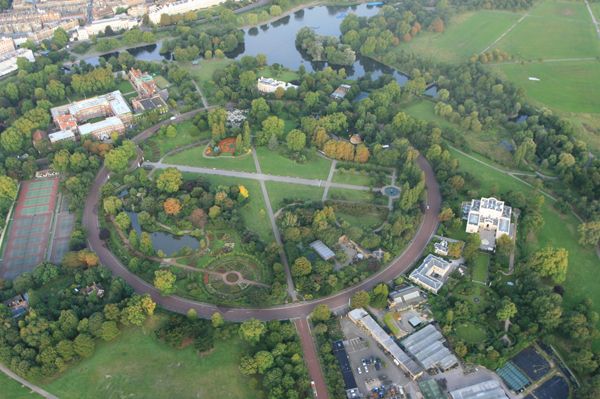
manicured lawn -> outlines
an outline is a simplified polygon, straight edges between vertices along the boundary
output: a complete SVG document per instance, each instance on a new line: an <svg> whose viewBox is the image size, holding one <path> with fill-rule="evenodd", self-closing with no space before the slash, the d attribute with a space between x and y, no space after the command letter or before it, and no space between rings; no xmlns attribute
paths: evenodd
<svg viewBox="0 0 600 399"><path fill-rule="evenodd" d="M167 88L170 84L162 75L158 75L154 77L154 79L158 87L161 89Z"/></svg>
<svg viewBox="0 0 600 399"><path fill-rule="evenodd" d="M45 388L62 399L77 398L174 398L212 398L217 392L219 398L241 399L260 397L260 393L255 390L249 379L240 374L238 367L243 345L236 336L223 342L217 340L214 350L203 356L199 356L191 346L181 350L175 350L157 340L152 327L127 329L115 342L100 345L93 356L77 364L56 380L48 384Z"/></svg>
<svg viewBox="0 0 600 399"><path fill-rule="evenodd" d="M457 322L457 325L455 327L455 333L458 338L466 343L471 344L476 344L484 342L487 338L487 334L486 329L482 326L476 323L466 321L464 322Z"/></svg>
<svg viewBox="0 0 600 399"><path fill-rule="evenodd" d="M334 174L332 181L338 183L358 185L369 186L375 184L375 180L365 172L358 171L354 172L343 170L337 169Z"/></svg>
<svg viewBox="0 0 600 399"><path fill-rule="evenodd" d="M305 163L298 163L284 155L283 150L271 150L266 147L259 147L256 149L261 168L263 173L282 176L289 176L323 180L327 179L331 164L330 160L318 156L312 151Z"/></svg>
<svg viewBox="0 0 600 399"><path fill-rule="evenodd" d="M275 212L284 205L284 199L291 199L297 201L321 201L324 188L320 187L300 185L276 182L265 182L273 210Z"/></svg>
<svg viewBox="0 0 600 399"><path fill-rule="evenodd" d="M336 188L330 188L328 195L328 199L333 200L341 200L361 202L370 202L374 199L374 194L370 191L356 190Z"/></svg>
<svg viewBox="0 0 600 399"><path fill-rule="evenodd" d="M135 90L134 89L130 82L127 80L121 80L117 86L117 90L120 90L122 94L125 94Z"/></svg>
<svg viewBox="0 0 600 399"><path fill-rule="evenodd" d="M240 208L239 212L244 222L248 229L257 233L265 242L270 243L273 239L272 229L270 223L265 207L264 199L260 187L259 182L254 180L222 176L208 175L201 175L203 179L207 180L213 185L243 185L248 189L249 193L248 202Z"/></svg>
<svg viewBox="0 0 600 399"><path fill-rule="evenodd" d="M191 166L243 171L250 172L256 172L253 159L251 154L235 157L226 156L208 157L203 156L204 146L201 146L188 149L178 153L166 157L164 161L166 163Z"/></svg>
<svg viewBox="0 0 600 399"><path fill-rule="evenodd" d="M472 266L472 280L483 283L487 283L488 279L488 271L489 263L490 259L488 254L482 252L478 253Z"/></svg>
<svg viewBox="0 0 600 399"><path fill-rule="evenodd" d="M359 214L352 214L338 211L336 214L337 218L347 222L352 225L364 229L373 229L378 227L385 221L387 214L387 210L379 207L379 211L367 212L362 212Z"/></svg>
<svg viewBox="0 0 600 399"><path fill-rule="evenodd" d="M509 64L497 65L493 67L501 75L523 89L529 98L536 102L542 103L557 110L568 112L598 113L600 109L600 98L597 94L600 90L600 62L593 60L591 61L534 63L520 64ZM541 81L530 81L528 77L536 77Z"/></svg>
<svg viewBox="0 0 600 399"><path fill-rule="evenodd" d="M443 33L423 32L406 45L400 45L398 49L407 49L425 57L438 59L447 62L458 62L465 61L473 55L478 54L493 42L515 22L520 18L521 14L501 11L480 10L480 11L464 13L456 16L451 19Z"/></svg>
<svg viewBox="0 0 600 399"><path fill-rule="evenodd" d="M564 215L552 207L552 201L546 197L542 210L542 215L544 219L544 224L537 236L537 242L528 242L532 249L548 246L562 247L568 250L569 256L569 267L566 280L564 284L565 291L564 300L567 305L572 306L586 298L592 299L596 311L600 310L600 291L596 288L600 286L600 274L596 272L599 260L593 249L581 247L578 243L577 228L579 222L572 214ZM451 151L453 157L459 160L461 170L466 171L477 177L481 184L478 192L482 195L491 195L496 191L501 198L503 193L512 190L519 191L529 195L533 193L532 189L521 182L513 178L463 156L455 151ZM525 237L518 237L519 240L525 240Z"/></svg>
<svg viewBox="0 0 600 399"><path fill-rule="evenodd" d="M0 372L0 383L1 397L8 399L33 399L42 398L39 395L30 391L29 388L23 386L19 383Z"/></svg>
<svg viewBox="0 0 600 399"><path fill-rule="evenodd" d="M584 2L556 1L548 0L537 4L530 10L530 15L519 24L497 44L497 47L518 58L529 60L580 57L594 57L600 55L600 42L595 31Z"/></svg>
<svg viewBox="0 0 600 399"><path fill-rule="evenodd" d="M225 67L233 62L233 60L226 58L222 59L214 59L208 60L202 59L197 65L193 65L190 63L185 64L184 68L188 70L192 76L198 80L198 83L203 82L212 81L213 74L216 70L225 68Z"/></svg>
<svg viewBox="0 0 600 399"><path fill-rule="evenodd" d="M257 75L264 76L262 77L272 78L288 82L298 79L298 75L297 72L288 70L287 69L279 71L274 70L270 65L262 68L257 71Z"/></svg>
<svg viewBox="0 0 600 399"><path fill-rule="evenodd" d="M171 138L157 134L144 142L142 146L145 158L156 162L168 152L176 148L211 137L210 136L210 131L205 131L201 132L191 121L185 121L176 125L177 131L177 137ZM190 151L200 151L197 147Z"/></svg>

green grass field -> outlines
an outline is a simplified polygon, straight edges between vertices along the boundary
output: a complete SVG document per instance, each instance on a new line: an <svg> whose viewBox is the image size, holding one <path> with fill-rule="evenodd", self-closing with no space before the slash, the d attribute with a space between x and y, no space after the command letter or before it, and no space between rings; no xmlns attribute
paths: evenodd
<svg viewBox="0 0 600 399"><path fill-rule="evenodd" d="M117 86L117 90L120 90L122 94L125 94L134 91L134 89L130 82L127 80L123 80L119 82Z"/></svg>
<svg viewBox="0 0 600 399"><path fill-rule="evenodd" d="M487 283L488 279L488 271L489 263L490 259L488 253L479 252L476 257L474 263L472 267L472 280L477 281L483 283Z"/></svg>
<svg viewBox="0 0 600 399"><path fill-rule="evenodd" d="M145 158L156 162L168 152L176 148L211 137L210 136L210 131L205 131L201 132L191 121L185 121L176 125L177 129L177 136L173 138L169 138L158 134L145 141L142 146L144 152Z"/></svg>
<svg viewBox="0 0 600 399"><path fill-rule="evenodd" d="M233 60L226 58L222 59L214 59L208 60L202 59L197 65L193 65L189 63L184 64L184 68L189 71L193 78L197 79L199 83L202 82L212 81L213 74L216 70L225 68L225 67L233 62Z"/></svg>
<svg viewBox="0 0 600 399"><path fill-rule="evenodd" d="M180 350L172 349L155 338L153 327L127 329L115 342L102 344L98 347L94 356L78 363L57 379L44 387L62 399L78 398L208 398L218 394L218 398L240 399L257 398L261 397L247 378L239 372L238 365L242 350L242 344L237 337L224 341L217 341L214 350L201 357L190 347Z"/></svg>
<svg viewBox="0 0 600 399"><path fill-rule="evenodd" d="M569 267L566 280L564 284L565 290L564 300L569 307L586 298L592 299L596 311L600 310L600 292L597 288L600 284L600 274L595 272L599 261L593 249L581 247L578 243L577 231L578 221L573 214L562 215L552 207L552 201L546 197L542 210L542 214L545 223L537 235L537 242L527 242L532 249L539 248L549 245L567 249L569 254ZM533 193L532 189L514 178L496 171L468 158L457 152L452 150L451 155L460 161L460 170L468 172L477 177L481 184L479 191L482 194L488 195L496 193L501 197L502 193L512 190L519 191L529 195ZM526 237L517 237L523 241Z"/></svg>
<svg viewBox="0 0 600 399"><path fill-rule="evenodd" d="M330 169L331 161L318 156L312 151L305 163L298 163L282 154L281 150L271 150L266 147L257 147L256 149L261 168L263 173L282 176L289 176L316 179L326 179Z"/></svg>
<svg viewBox="0 0 600 399"><path fill-rule="evenodd" d="M358 185L369 186L375 184L375 180L365 172L362 173L358 171L353 172L342 170L337 169L333 176L332 181L338 183Z"/></svg>
<svg viewBox="0 0 600 399"><path fill-rule="evenodd" d="M368 229L373 229L378 227L385 221L387 214L387 210L383 208L378 208L378 211L368 212L362 212L359 214L352 214L339 211L336 214L337 218L347 222L351 225L367 230Z"/></svg>
<svg viewBox="0 0 600 399"><path fill-rule="evenodd" d="M251 172L256 172L253 159L251 154L247 154L239 157L222 156L214 157L207 157L203 156L204 146L201 146L188 149L178 153L166 157L164 161L166 163L199 167L203 167L221 169L242 171Z"/></svg>
<svg viewBox="0 0 600 399"><path fill-rule="evenodd" d="M600 55L600 42L595 31L589 14L583 2L576 2L547 0L538 3L531 9L529 15L509 33L497 43L495 47L502 49L517 58L529 60L569 58L576 57L594 57Z"/></svg>
<svg viewBox="0 0 600 399"><path fill-rule="evenodd" d="M455 333L458 338L466 343L471 344L476 344L481 343L485 341L487 337L487 333L484 327L472 322L465 321L465 322L458 322L455 328Z"/></svg>
<svg viewBox="0 0 600 399"><path fill-rule="evenodd" d="M480 10L480 11L464 13L453 17L447 26L445 32L441 33L423 32L406 45L401 45L397 49L407 49L428 58L432 58L447 62L459 62L467 60L474 54L478 54L493 42L516 21L520 18L521 14L500 11Z"/></svg>
<svg viewBox="0 0 600 399"><path fill-rule="evenodd" d="M254 180L212 175L201 175L203 179L209 181L211 185L225 185L229 186L234 185L243 185L248 189L249 193L248 203L241 207L239 211L242 218L248 229L257 233L265 242L270 243L273 239L273 234L269 219L266 210L263 195L258 181Z"/></svg>
<svg viewBox="0 0 600 399"><path fill-rule="evenodd" d="M340 200L360 202L372 202L374 197L373 193L369 191L357 190L346 189L336 188L330 188L328 195L328 199L333 200Z"/></svg>
<svg viewBox="0 0 600 399"><path fill-rule="evenodd" d="M300 185L276 182L265 182L273 211L275 212L284 205L284 199L291 199L299 201L321 201L324 188L322 187Z"/></svg>
<svg viewBox="0 0 600 399"><path fill-rule="evenodd" d="M19 383L0 372L0 397L7 399L37 399L42 397L35 393L31 392L28 388L23 386Z"/></svg>
<svg viewBox="0 0 600 399"><path fill-rule="evenodd" d="M288 70L287 69L279 71L273 69L272 66L266 66L261 68L257 71L257 75L264 76L262 77L272 78L289 82L298 79L298 75L297 72Z"/></svg>
<svg viewBox="0 0 600 399"><path fill-rule="evenodd" d="M392 312L387 312L384 317L384 322L385 324L392 333L396 336L400 335L400 330L394 321L394 317Z"/></svg>

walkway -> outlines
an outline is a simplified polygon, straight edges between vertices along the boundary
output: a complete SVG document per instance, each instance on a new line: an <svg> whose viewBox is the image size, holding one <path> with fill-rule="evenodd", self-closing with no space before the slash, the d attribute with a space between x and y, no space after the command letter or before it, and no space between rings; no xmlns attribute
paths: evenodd
<svg viewBox="0 0 600 399"><path fill-rule="evenodd" d="M314 385L315 394L316 399L327 399L329 398L326 384L324 378L315 343L311 334L310 326L306 317L294 320L294 325L295 325L299 335L304 355L304 359L308 369L310 377Z"/></svg>
<svg viewBox="0 0 600 399"><path fill-rule="evenodd" d="M585 0L586 5L589 13L590 15L599 39L600 39L600 23L596 18L594 15L588 0Z"/></svg>
<svg viewBox="0 0 600 399"><path fill-rule="evenodd" d="M205 109L209 107L209 105L202 91L195 80L195 79L192 78L191 80L200 96L201 96L201 100Z"/></svg>
<svg viewBox="0 0 600 399"><path fill-rule="evenodd" d="M30 389L30 390L47 399L59 399L55 396L41 388L33 384L22 378L13 372L1 363L0 365L0 371L2 372L10 378L16 381L22 385Z"/></svg>
<svg viewBox="0 0 600 399"><path fill-rule="evenodd" d="M487 51L501 40L509 33L519 24L530 14L526 13L518 20L512 25L504 32L493 42L480 52L481 55Z"/></svg>
<svg viewBox="0 0 600 399"><path fill-rule="evenodd" d="M325 202L327 198L330 186L331 186L332 179L336 169L337 164L337 160L332 160L329 173L326 182L325 188L323 192L322 199L323 202Z"/></svg>
<svg viewBox="0 0 600 399"><path fill-rule="evenodd" d="M364 186L333 182L329 183L323 180L302 178L289 176L282 176L266 174L259 172L248 172L202 167L197 167L174 164L169 164L160 162L145 162L144 165L150 165L157 169L175 168L183 172L203 174L217 175L262 181L270 181L301 185L321 187L331 187L354 190L367 191L379 191L379 189L371 189L370 187Z"/></svg>
<svg viewBox="0 0 600 399"><path fill-rule="evenodd" d="M267 189L264 180L259 180L259 182L267 211L276 242L279 247L279 253L281 261L285 268L288 291L288 294L294 302L297 301L297 293L294 287L294 283L292 277L289 264L284 250L283 249L283 244L279 230L276 224L276 219L275 219ZM262 175L262 171L255 149L252 147L252 155L257 172Z"/></svg>

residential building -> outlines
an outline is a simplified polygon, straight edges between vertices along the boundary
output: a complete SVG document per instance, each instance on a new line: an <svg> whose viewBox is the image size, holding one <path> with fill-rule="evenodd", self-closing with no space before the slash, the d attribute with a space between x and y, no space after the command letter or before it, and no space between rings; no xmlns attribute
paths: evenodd
<svg viewBox="0 0 600 399"><path fill-rule="evenodd" d="M35 58L32 51L30 49L20 48L20 49L0 55L0 77L11 73L17 70L18 68L17 62L19 58L24 58L31 62L35 62Z"/></svg>
<svg viewBox="0 0 600 399"><path fill-rule="evenodd" d="M444 371L458 365L458 360L454 354L445 345L446 341L440 331L436 329L434 325L429 324L401 341L401 344L409 354L416 359L423 368L427 370L434 369L438 369Z"/></svg>
<svg viewBox="0 0 600 399"><path fill-rule="evenodd" d="M1 56L5 54L14 52L16 50L14 45L14 41L12 38L8 37L0 37L0 56Z"/></svg>
<svg viewBox="0 0 600 399"><path fill-rule="evenodd" d="M501 201L493 197L487 198L483 197L480 199L473 199L467 210L467 218L466 233L479 233L482 243L482 249L491 250L495 249L495 241L504 234L509 235L514 228L511 224L511 220L512 208Z"/></svg>
<svg viewBox="0 0 600 399"><path fill-rule="evenodd" d="M335 257L335 253L327 246L321 241L317 240L308 245L324 260L327 261Z"/></svg>
<svg viewBox="0 0 600 399"><path fill-rule="evenodd" d="M280 87L286 90L293 88L297 90L298 86L293 84L282 81L277 80L270 78L265 78L261 76L257 82L257 89L262 93L274 93Z"/></svg>
<svg viewBox="0 0 600 399"><path fill-rule="evenodd" d="M127 77L138 94L138 97L132 100L132 104L135 111L139 113L151 110L157 109L162 113L168 111L168 106L166 102L168 98L168 92L166 89L160 90L153 77L149 74L138 69L132 68L127 75Z"/></svg>
<svg viewBox="0 0 600 399"><path fill-rule="evenodd" d="M100 33L104 33L107 27L110 27L113 31L128 30L140 25L140 21L123 14L119 14L111 18L97 20L90 24L77 29L77 36L79 40L88 40L91 36L95 36Z"/></svg>
<svg viewBox="0 0 600 399"><path fill-rule="evenodd" d="M501 386L501 384L496 380L488 380L459 389L450 391L450 397L453 399L479 399L483 398L488 399L509 399Z"/></svg>
<svg viewBox="0 0 600 399"><path fill-rule="evenodd" d="M159 89L152 76L149 74L138 69L131 68L127 75L129 80L140 97L150 97L158 93Z"/></svg>
<svg viewBox="0 0 600 399"><path fill-rule="evenodd" d="M351 86L346 84L341 84L330 96L331 98L336 100L340 100L344 99L351 88Z"/></svg>
<svg viewBox="0 0 600 399"><path fill-rule="evenodd" d="M444 256L448 256L449 246L449 244L447 240L443 239L441 241L434 243L434 252L439 255Z"/></svg>
<svg viewBox="0 0 600 399"><path fill-rule="evenodd" d="M423 261L420 266L409 275L409 279L423 288L433 293L437 294L449 276L453 268L452 264L439 257L432 254L429 254Z"/></svg>
<svg viewBox="0 0 600 399"><path fill-rule="evenodd" d="M104 295L105 291L102 285L98 284L94 283L86 287L81 290L81 293L88 296L95 293L98 298L102 298Z"/></svg>
<svg viewBox="0 0 600 399"><path fill-rule="evenodd" d="M42 13L26 10L28 11L8 11L0 13L0 32L12 34L25 34L39 30L47 24L60 21L61 15L58 11L53 10Z"/></svg>
<svg viewBox="0 0 600 399"><path fill-rule="evenodd" d="M155 24L160 24L162 14L171 15L183 14L191 11L195 11L206 8L223 3L226 0L182 0L168 3L153 5L148 8L148 16L150 21Z"/></svg>
<svg viewBox="0 0 600 399"><path fill-rule="evenodd" d="M9 300L4 302L4 305L8 307L12 314L12 318L17 318L27 313L29 306L29 298L27 293L23 294L20 294L14 297Z"/></svg>
<svg viewBox="0 0 600 399"><path fill-rule="evenodd" d="M367 331L373 338L383 349L387 353L391 356L393 362L414 379L418 378L423 372L423 368L412 359L395 342L364 309L359 308L353 310L348 313L350 320L360 327Z"/></svg>
<svg viewBox="0 0 600 399"><path fill-rule="evenodd" d="M399 287L388 295L388 299L389 307L401 311L413 308L424 302L426 300L421 294L421 292L418 287L413 286L409 285Z"/></svg>

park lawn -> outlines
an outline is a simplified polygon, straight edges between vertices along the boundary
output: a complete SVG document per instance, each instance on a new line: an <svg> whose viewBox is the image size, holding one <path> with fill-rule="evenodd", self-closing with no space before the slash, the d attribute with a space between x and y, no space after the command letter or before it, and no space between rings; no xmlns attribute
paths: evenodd
<svg viewBox="0 0 600 399"><path fill-rule="evenodd" d="M455 333L457 338L469 344L476 344L481 343L485 341L487 337L487 333L484 327L472 322L465 321L463 322L458 322L455 328Z"/></svg>
<svg viewBox="0 0 600 399"><path fill-rule="evenodd" d="M547 0L536 4L530 11L530 15L520 23L494 46L507 52L515 58L529 60L586 57L595 57L600 55L600 44L589 14L583 2L557 1Z"/></svg>
<svg viewBox="0 0 600 399"><path fill-rule="evenodd" d="M155 75L154 78L155 82L159 88L159 89L163 89L169 87L170 85L166 78L161 75Z"/></svg>
<svg viewBox="0 0 600 399"><path fill-rule="evenodd" d="M120 90L122 94L125 94L134 91L134 89L130 82L127 80L121 80L117 86L117 90Z"/></svg>
<svg viewBox="0 0 600 399"><path fill-rule="evenodd" d="M520 18L521 14L502 11L482 10L474 12L467 12L454 16L447 25L446 30L441 33L436 33L423 31L417 37L407 44L398 46L398 50L409 50L419 55L445 62L459 63L468 59L473 55L481 52L505 32L508 28Z"/></svg>
<svg viewBox="0 0 600 399"><path fill-rule="evenodd" d="M188 120L175 125L177 129L177 137L171 138L157 134L145 141L142 146L145 158L151 161L157 161L167 153L179 147L210 138L210 131L200 131L192 122ZM200 151L196 147L195 150Z"/></svg>
<svg viewBox="0 0 600 399"><path fill-rule="evenodd" d="M490 259L489 254L483 252L479 252L476 257L473 264L472 269L472 280L486 284L488 280L488 270Z"/></svg>
<svg viewBox="0 0 600 399"><path fill-rule="evenodd" d="M359 202L372 202L374 198L374 194L370 191L364 190L357 190L337 188L332 187L329 191L327 199L332 200L341 200Z"/></svg>
<svg viewBox="0 0 600 399"><path fill-rule="evenodd" d="M213 75L216 70L223 69L227 66L233 62L233 60L227 58L219 59L216 58L211 60L201 59L197 65L194 65L190 63L185 63L184 68L189 71L193 78L197 79L198 83L203 82L207 82L212 81Z"/></svg>
<svg viewBox="0 0 600 399"><path fill-rule="evenodd" d="M386 219L387 213L387 209L380 208L376 211L362 212L359 214L354 214L346 213L341 211L337 211L336 214L337 218L347 222L353 226L359 227L363 229L373 229L379 227Z"/></svg>
<svg viewBox="0 0 600 399"><path fill-rule="evenodd" d="M222 342L216 337L215 348L209 353L200 357L192 346L179 350L173 349L155 338L152 322L156 324L160 316L155 316L145 327L126 329L118 339L111 343L103 343L98 346L94 355L75 365L57 379L47 384L45 388L62 399L77 398L174 398L212 398L217 392L219 398L239 399L258 398L262 395L253 388L249 378L242 375L238 368L243 346L237 336Z"/></svg>
<svg viewBox="0 0 600 399"><path fill-rule="evenodd" d="M324 189L323 187L301 185L270 181L265 182L273 211L275 212L285 205L285 199L297 201L321 201Z"/></svg>
<svg viewBox="0 0 600 399"><path fill-rule="evenodd" d="M600 311L600 291L596 288L600 286L600 274L596 272L598 263L598 259L593 249L583 247L578 244L577 229L579 222L572 214L564 215L559 213L552 205L552 200L545 196L545 203L542 208L542 215L544 219L544 224L537 235L537 242L529 242L528 245L533 249L541 248L545 246L561 247L567 249L569 256L569 267L566 280L564 284L565 291L564 300L570 308L585 298L592 299L596 311ZM466 157L451 149L451 155L460 161L459 169L475 176L481 183L479 193L483 195L491 195L496 194L502 198L502 193L513 190L522 192L528 195L532 194L532 188L513 178ZM525 240L524 236L516 239Z"/></svg>
<svg viewBox="0 0 600 399"><path fill-rule="evenodd" d="M188 149L183 151L166 157L164 162L170 164L184 165L196 167L201 167L252 172L256 172L254 162L251 154L247 154L235 157L228 156L206 157L203 154L205 146L201 146Z"/></svg>
<svg viewBox="0 0 600 399"><path fill-rule="evenodd" d="M344 170L336 169L336 170L333 176L332 181L338 183L358 185L367 186L371 186L375 184L375 180L365 172L357 171L353 172Z"/></svg>
<svg viewBox="0 0 600 399"><path fill-rule="evenodd" d="M256 150L261 167L263 173L274 175L298 177L312 179L319 179L323 180L327 179L331 165L331 161L317 155L314 151L310 150L305 163L298 163L284 155L283 150L271 150L266 147L257 147Z"/></svg>
<svg viewBox="0 0 600 399"><path fill-rule="evenodd" d="M464 129L434 113L434 102L424 99L420 99L411 103L403 109L404 112L416 118L434 123L443 129L453 129L458 131L469 143L470 148L485 155L490 158L498 162L505 163L512 163L512 154L499 143L506 134L503 132L492 130L488 130L477 133Z"/></svg>
<svg viewBox="0 0 600 399"><path fill-rule="evenodd" d="M257 70L257 74L266 78L271 78L288 82L299 79L298 72L287 69L278 70L273 68L272 66L268 65Z"/></svg>
<svg viewBox="0 0 600 399"><path fill-rule="evenodd" d="M0 373L0 386L1 392L0 397L8 399L32 399L43 398L35 393L31 391L26 387L2 373Z"/></svg>

